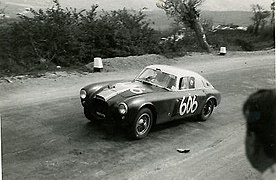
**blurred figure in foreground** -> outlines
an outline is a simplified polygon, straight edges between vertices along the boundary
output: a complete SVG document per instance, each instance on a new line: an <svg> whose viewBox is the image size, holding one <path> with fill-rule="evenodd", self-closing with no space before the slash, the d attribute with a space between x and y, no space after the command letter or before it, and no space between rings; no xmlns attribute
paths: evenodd
<svg viewBox="0 0 276 180"><path fill-rule="evenodd" d="M276 180L276 89L271 90L261 90L249 96L245 103L243 107L243 112L246 119L247 128L246 137L246 153L247 157L254 168L263 173L263 179L267 180Z"/></svg>

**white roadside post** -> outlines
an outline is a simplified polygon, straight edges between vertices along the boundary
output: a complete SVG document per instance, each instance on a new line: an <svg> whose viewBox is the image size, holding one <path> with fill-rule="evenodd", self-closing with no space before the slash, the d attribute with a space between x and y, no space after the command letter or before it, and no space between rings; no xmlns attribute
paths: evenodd
<svg viewBox="0 0 276 180"><path fill-rule="evenodd" d="M95 57L94 60L94 72L101 72L103 70L103 66L102 59L99 57Z"/></svg>
<svg viewBox="0 0 276 180"><path fill-rule="evenodd" d="M222 55L225 55L226 53L226 47L220 47L220 53L218 54Z"/></svg>

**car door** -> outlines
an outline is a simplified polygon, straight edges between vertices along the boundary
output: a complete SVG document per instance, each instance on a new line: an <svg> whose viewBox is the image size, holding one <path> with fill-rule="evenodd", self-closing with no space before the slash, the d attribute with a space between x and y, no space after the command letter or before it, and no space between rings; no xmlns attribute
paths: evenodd
<svg viewBox="0 0 276 180"><path fill-rule="evenodd" d="M174 119L178 119L198 114L202 110L198 107L202 107L200 105L204 99L205 95L205 94L202 89L197 89L195 83L197 82L193 76L188 76L186 77L181 77L179 81L178 94L179 95L176 100L172 115L173 120Z"/></svg>

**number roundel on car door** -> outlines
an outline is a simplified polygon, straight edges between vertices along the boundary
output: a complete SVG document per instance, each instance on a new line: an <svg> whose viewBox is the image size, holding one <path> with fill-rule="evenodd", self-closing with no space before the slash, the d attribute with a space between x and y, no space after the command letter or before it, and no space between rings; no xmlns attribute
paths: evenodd
<svg viewBox="0 0 276 180"><path fill-rule="evenodd" d="M185 114L193 113L197 110L198 106L197 97L195 94L194 96L190 96L186 97L184 96L180 104L179 111L179 113L181 116Z"/></svg>

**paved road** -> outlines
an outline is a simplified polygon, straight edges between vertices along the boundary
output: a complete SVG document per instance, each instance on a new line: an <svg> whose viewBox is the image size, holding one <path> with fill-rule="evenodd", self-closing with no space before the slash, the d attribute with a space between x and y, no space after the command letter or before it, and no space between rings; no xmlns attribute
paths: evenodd
<svg viewBox="0 0 276 180"><path fill-rule="evenodd" d="M83 76L75 76L56 79L33 79L11 84L0 84L0 111L2 115L3 179L10 179L218 179L259 179L260 175L252 168L246 159L244 149L245 122L241 112L241 108L244 101L250 94L258 89L275 87L275 66L274 53L240 54L222 57L203 55L182 58L175 65L199 72L205 76L222 94L222 103L207 122L197 122L190 119L186 119L157 126L152 131L147 138L137 141L131 141L127 139L121 129L115 129L111 126L96 126L85 119L78 97L79 88L88 83L98 81L131 78L136 74L132 72L116 72ZM189 148L191 153L181 154L176 151L177 148Z"/></svg>

